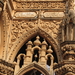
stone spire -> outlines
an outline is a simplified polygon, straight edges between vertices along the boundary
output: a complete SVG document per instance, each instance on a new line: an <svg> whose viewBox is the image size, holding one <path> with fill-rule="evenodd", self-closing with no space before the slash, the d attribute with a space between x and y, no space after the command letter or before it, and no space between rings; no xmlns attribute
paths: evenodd
<svg viewBox="0 0 75 75"><path fill-rule="evenodd" d="M50 53L54 53L53 52L51 48L51 46L49 46L49 50L48 48L47 53L52 54Z"/></svg>

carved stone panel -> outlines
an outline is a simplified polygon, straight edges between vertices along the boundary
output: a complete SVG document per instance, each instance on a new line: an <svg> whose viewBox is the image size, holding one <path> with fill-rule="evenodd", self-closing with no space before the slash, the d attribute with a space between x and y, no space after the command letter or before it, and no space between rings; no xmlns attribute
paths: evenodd
<svg viewBox="0 0 75 75"><path fill-rule="evenodd" d="M19 18L31 18L36 17L36 13L34 12L16 12L14 16L14 17Z"/></svg>
<svg viewBox="0 0 75 75"><path fill-rule="evenodd" d="M62 12L45 12L44 15L44 17L63 17L64 15L64 13Z"/></svg>

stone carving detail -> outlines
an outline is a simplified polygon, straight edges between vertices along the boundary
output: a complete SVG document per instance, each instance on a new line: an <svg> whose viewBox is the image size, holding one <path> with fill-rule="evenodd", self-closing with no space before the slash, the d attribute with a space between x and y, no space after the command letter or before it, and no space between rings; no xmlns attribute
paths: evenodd
<svg viewBox="0 0 75 75"><path fill-rule="evenodd" d="M58 64L53 65L55 66L54 67L56 75L63 75L64 73L64 75L68 73L71 74L68 72L74 73L75 75L75 67L72 63L71 65L69 61L66 65L64 64L66 63L62 62ZM69 64L68 65L68 63L69 63ZM60 66L59 67L59 65L60 65Z"/></svg>
<svg viewBox="0 0 75 75"><path fill-rule="evenodd" d="M58 21L54 20L52 21L41 21L40 25L41 25L42 30L43 29L48 33L56 40L58 40L58 34L62 33L61 32L60 30L62 29L60 27L61 21ZM59 36L60 38L60 35Z"/></svg>
<svg viewBox="0 0 75 75"><path fill-rule="evenodd" d="M54 63L54 57L52 53L53 53L52 46L51 45L49 46L49 44L46 42L46 40L43 41L41 41L39 36L36 36L36 40L33 41L29 41L26 44L27 45L27 48L25 49L26 50L26 54L23 54L23 53L18 54L18 56L16 57L17 58L17 61L15 66L15 73L17 73L18 71L20 71L20 68L22 68L24 66L24 67L27 67L29 64L36 62L35 63L40 63L40 64L42 67L46 67L48 65L47 62L50 59L50 62L49 63L51 64L49 65L50 69L47 68L48 70L50 70L50 74L53 75L53 63ZM23 58L23 64L21 65L20 61L21 61L21 59ZM50 57L49 59L47 58ZM49 48L47 49L47 47ZM35 51L37 51L35 52ZM21 58L21 57L23 57ZM20 65L21 65L21 66Z"/></svg>
<svg viewBox="0 0 75 75"><path fill-rule="evenodd" d="M75 60L75 49L74 45L66 45L62 47L63 54L63 58L66 60L71 60L69 61L74 60Z"/></svg>
<svg viewBox="0 0 75 75"><path fill-rule="evenodd" d="M66 2L66 6L65 15L63 19L62 29L62 33L63 41L67 40L72 41L70 40L75 40L75 13L74 6L75 8L74 0L67 0ZM65 36L65 37L64 38L64 36Z"/></svg>
<svg viewBox="0 0 75 75"><path fill-rule="evenodd" d="M64 9L65 7L65 3L63 2L51 2L47 1L49 2L16 2L16 9Z"/></svg>
<svg viewBox="0 0 75 75"><path fill-rule="evenodd" d="M13 21L12 26L11 39L12 42L15 42L17 38L21 37L23 34L32 29L37 25L37 21Z"/></svg>
<svg viewBox="0 0 75 75"><path fill-rule="evenodd" d="M2 11L3 10L4 2L3 0L0 0L0 15Z"/></svg>

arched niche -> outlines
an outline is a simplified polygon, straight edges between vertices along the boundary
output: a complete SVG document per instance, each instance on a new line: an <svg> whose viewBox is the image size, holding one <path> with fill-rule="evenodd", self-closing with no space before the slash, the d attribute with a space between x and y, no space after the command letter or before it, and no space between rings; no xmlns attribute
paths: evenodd
<svg viewBox="0 0 75 75"><path fill-rule="evenodd" d="M32 62L34 61L38 62L39 60L39 55L40 47L33 47L32 52L33 50ZM36 56L36 57L35 58L35 56ZM37 56L38 56L38 57L37 58Z"/></svg>
<svg viewBox="0 0 75 75"><path fill-rule="evenodd" d="M58 61L59 63L62 59L62 57L59 45L57 44L53 38L54 37L49 36L51 35L49 34L48 33L44 31L39 28L37 29L35 29L29 32L26 33L28 34L26 34L19 39L15 44L15 45L11 50L11 51L8 56L7 61L11 62L11 64L14 60L17 54L23 45L29 40L35 36L38 35L44 38L49 42L47 43L50 43L54 49L58 59Z"/></svg>
<svg viewBox="0 0 75 75"><path fill-rule="evenodd" d="M44 75L49 75L48 71L44 68L39 65L35 62L32 63L26 67L21 68L17 74L15 75L24 75L28 74L28 72L35 70L39 72L37 73L40 73Z"/></svg>
<svg viewBox="0 0 75 75"><path fill-rule="evenodd" d="M33 63L35 61L38 62L39 60L40 52L41 48L41 44L40 46L33 46L31 50L31 51L33 54L31 59ZM17 54L14 61L17 61L17 56L22 53L24 53L26 56L27 52L27 51L26 47L27 49L26 44L29 42L26 42L21 48ZM51 45L53 51L52 55L54 56L54 62L58 63L58 59L54 49ZM30 39L32 42L33 44L36 39L37 35ZM40 39L39 39L41 43L43 42L45 38L44 38L39 35ZM47 43L49 42L45 40L48 45L47 44L47 48L46 51L50 48L48 47L52 44ZM46 64L50 66L50 59L46 59L48 60ZM37 58L35 58L35 55L37 55ZM46 56L48 53L46 52Z"/></svg>

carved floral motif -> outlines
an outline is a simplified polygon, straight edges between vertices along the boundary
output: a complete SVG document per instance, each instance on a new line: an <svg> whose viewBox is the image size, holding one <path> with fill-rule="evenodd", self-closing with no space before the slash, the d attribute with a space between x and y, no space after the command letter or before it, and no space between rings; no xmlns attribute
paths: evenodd
<svg viewBox="0 0 75 75"><path fill-rule="evenodd" d="M13 21L12 28L11 36L12 34L11 41L14 42L15 42L17 38L21 37L22 35L31 29L32 29L37 25L37 21Z"/></svg>
<svg viewBox="0 0 75 75"><path fill-rule="evenodd" d="M43 29L51 35L54 39L58 40L58 34L62 33L60 32L61 28L60 27L61 21L58 21L54 20L52 21L41 21L41 28Z"/></svg>

